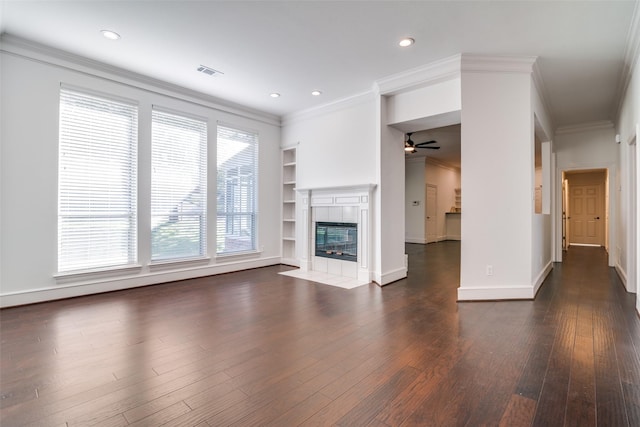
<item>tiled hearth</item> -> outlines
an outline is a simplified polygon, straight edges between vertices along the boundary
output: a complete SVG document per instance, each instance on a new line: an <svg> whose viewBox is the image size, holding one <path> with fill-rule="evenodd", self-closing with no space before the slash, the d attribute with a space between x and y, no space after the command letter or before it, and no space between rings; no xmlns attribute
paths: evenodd
<svg viewBox="0 0 640 427"><path fill-rule="evenodd" d="M299 269L291 270L290 271L282 272L280 274L323 284L339 287L346 289L350 289L370 283L370 281L364 280L326 273L315 271L303 271Z"/></svg>

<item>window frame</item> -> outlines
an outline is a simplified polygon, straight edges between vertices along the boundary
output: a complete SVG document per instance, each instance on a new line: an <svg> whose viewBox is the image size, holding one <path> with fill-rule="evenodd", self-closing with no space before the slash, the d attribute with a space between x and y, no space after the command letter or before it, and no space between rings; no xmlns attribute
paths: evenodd
<svg viewBox="0 0 640 427"><path fill-rule="evenodd" d="M259 132L228 123L218 122L216 133L216 241L215 258L220 258L259 253L259 208L258 204L259 188ZM242 209L242 205L239 210L232 212L225 210L221 211L221 181L221 165L220 161L221 139L228 141L231 139L221 138L221 129L225 132L234 132L251 138L252 150L250 157L252 161L252 186L248 187L244 186L245 190L251 193L250 199L243 199L241 194L234 193L229 197L230 188L229 183L234 179L224 175L224 189L226 193L224 197L225 202L232 198L240 201L240 205L250 200L253 209ZM249 217L252 232L251 239L251 247L237 250L219 250L220 240L220 217ZM229 229L229 222L227 218L224 221L225 229ZM231 226L236 227L236 221L231 221ZM227 238L226 231L223 238ZM235 233L235 237L242 237ZM223 163L231 159L227 158ZM228 206L228 202L222 204ZM234 167L239 172L238 167Z"/></svg>
<svg viewBox="0 0 640 427"><path fill-rule="evenodd" d="M150 204L149 219L151 227L149 239L150 248L149 259L150 265L158 265L185 262L195 262L208 259L208 237L209 233L208 220L208 175L209 169L208 154L209 122L207 118L182 111L167 108L152 104L151 114L150 155L151 175L149 192ZM200 168L199 176L200 184L199 211L191 213L180 212L176 217L199 217L199 231L198 254L177 254L173 256L154 257L154 242L153 229L154 217L163 215L154 213L154 152L155 140L154 136L155 114L170 116L178 120L200 122L204 130L200 137L199 154L197 164Z"/></svg>
<svg viewBox="0 0 640 427"><path fill-rule="evenodd" d="M92 272L126 271L132 268L138 268L138 188L139 104L135 101L61 83L58 102L59 112L58 122L57 237L56 265L57 271L56 277L83 275ZM103 227L104 236L100 239L93 238L100 228L93 228L102 220L110 221L119 218L127 218L124 231L120 231L125 250L114 256L110 242L117 233L113 233L112 227ZM121 192L129 196L112 203L111 198L113 185L107 181L116 179L120 175L103 166L101 161L113 166L114 157L121 160L119 172L124 172L119 183ZM99 144L105 141L114 141L118 132L123 139L118 145ZM71 251L90 253L86 258L66 254ZM118 257L126 262L98 262L106 257L114 260ZM100 248L96 241L106 244L103 249L107 254L96 255ZM108 116L100 118L100 110ZM75 222L76 226L64 227ZM101 169L104 174L95 173ZM76 115L83 110L84 115ZM117 205L120 209L115 209L112 205Z"/></svg>

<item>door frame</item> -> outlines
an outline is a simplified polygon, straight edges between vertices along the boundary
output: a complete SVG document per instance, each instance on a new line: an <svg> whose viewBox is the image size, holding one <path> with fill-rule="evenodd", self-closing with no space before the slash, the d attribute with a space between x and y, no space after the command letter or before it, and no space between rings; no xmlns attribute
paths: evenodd
<svg viewBox="0 0 640 427"><path fill-rule="evenodd" d="M437 204L438 196L438 186L434 184L425 183L425 208L424 212L425 218L424 216L425 224L425 241L428 245L428 243L434 243L438 242L438 202ZM436 238L432 241L429 240L429 237L427 223L427 213L429 208L428 203L428 192L429 188L435 188L435 215L434 222L435 232L434 234Z"/></svg>
<svg viewBox="0 0 640 427"><path fill-rule="evenodd" d="M613 248L616 248L616 233L612 231L616 229L617 202L618 194L615 190L615 185L617 169L615 163L607 163L603 164L582 165L574 167L556 168L556 173L554 186L555 190L554 199L555 205L553 217L553 222L559 226L555 226L554 245L554 262L562 262L563 257L562 244L562 186L563 178L566 172L588 172L596 169L607 170L607 175L608 185L605 185L605 247L608 253L608 265L611 267L615 266L615 256Z"/></svg>

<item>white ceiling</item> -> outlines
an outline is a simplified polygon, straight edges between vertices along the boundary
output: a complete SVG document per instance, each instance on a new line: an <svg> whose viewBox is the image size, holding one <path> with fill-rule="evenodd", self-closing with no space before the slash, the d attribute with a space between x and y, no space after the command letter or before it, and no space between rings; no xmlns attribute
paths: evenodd
<svg viewBox="0 0 640 427"><path fill-rule="evenodd" d="M307 109L370 90L375 80L460 53L537 56L554 122L557 127L614 118L635 1L410 1L284 1L63 1L4 1L0 10L1 31L218 97L222 99L280 116ZM225 75L210 77L195 71L201 64L220 70ZM123 35L119 41L110 41L100 36L101 29L111 29ZM402 49L396 44L403 35L415 38L415 45ZM323 91L319 98L309 95L314 88ZM269 97L270 92L279 92L282 96L276 99Z"/></svg>
<svg viewBox="0 0 640 427"><path fill-rule="evenodd" d="M283 116L371 90L375 80L461 53L537 56L552 119L557 127L613 119L619 99L626 52L636 6L636 1L336 1L98 1L14 1L0 0L0 32L27 39L279 116ZM460 167L460 126L452 126L420 132L431 127L421 123L406 123L404 131L417 131L412 138L417 142L436 138L441 150L420 150L412 156L427 156ZM195 71L202 64L223 72L221 76L211 77ZM100 35L102 29L114 30L123 36L119 41L109 41ZM398 48L397 41L404 36L414 37L416 44L408 48ZM318 98L309 94L315 88L324 92ZM275 99L268 95L277 91L282 97Z"/></svg>

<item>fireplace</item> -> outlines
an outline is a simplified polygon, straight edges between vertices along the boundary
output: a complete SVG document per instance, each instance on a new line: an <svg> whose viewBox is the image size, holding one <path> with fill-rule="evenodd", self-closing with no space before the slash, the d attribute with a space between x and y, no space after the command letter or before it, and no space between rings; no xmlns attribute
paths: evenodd
<svg viewBox="0 0 640 427"><path fill-rule="evenodd" d="M357 262L357 242L358 236L357 223L331 222L316 222L315 233L315 256Z"/></svg>
<svg viewBox="0 0 640 427"><path fill-rule="evenodd" d="M300 226L296 228L296 250L299 245L300 267L301 271L322 273L332 276L340 276L346 279L354 279L361 284L370 282L373 278L372 261L372 243L371 234L372 214L370 206L375 184L362 184L337 187L309 188L297 188L296 218L300 220Z"/></svg>

